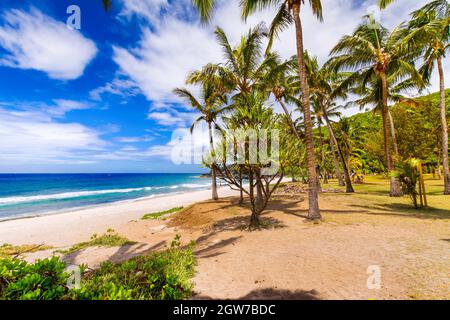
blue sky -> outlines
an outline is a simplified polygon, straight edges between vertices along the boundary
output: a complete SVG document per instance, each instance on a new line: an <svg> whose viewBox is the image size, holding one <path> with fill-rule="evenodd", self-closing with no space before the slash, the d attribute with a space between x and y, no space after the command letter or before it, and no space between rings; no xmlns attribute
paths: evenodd
<svg viewBox="0 0 450 320"><path fill-rule="evenodd" d="M0 172L198 172L204 170L198 165L176 165L170 161L172 130L188 126L197 114L178 100L171 92L174 87L183 86L186 73L210 62L220 62L222 54L214 40L213 29L215 25L221 25L234 43L250 26L262 21L269 22L274 12L268 11L252 16L246 25L239 19L238 0L220 2L210 27L200 25L189 0L116 0L114 10L108 14L103 13L100 0L47 0L33 1L1 0L0 13ZM322 62L326 60L330 48L341 36L352 31L373 1L323 0L325 11L325 23L320 24L308 13L304 12L305 38L306 45ZM381 16L385 25L392 26L407 18L406 14L427 1L400 0ZM292 29L283 33L274 48L285 58L295 53ZM69 5L78 5L81 10L81 30L69 30L65 24L68 17L66 10Z"/></svg>

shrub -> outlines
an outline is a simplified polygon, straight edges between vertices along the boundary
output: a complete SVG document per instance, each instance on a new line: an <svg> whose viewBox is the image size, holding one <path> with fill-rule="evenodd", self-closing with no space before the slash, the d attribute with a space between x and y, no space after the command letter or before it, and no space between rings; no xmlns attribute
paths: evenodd
<svg viewBox="0 0 450 320"><path fill-rule="evenodd" d="M52 258L36 261L34 264L18 259L5 258L0 260L0 299L21 300L46 300L61 299L67 294L68 290L66 285L69 275L64 271L65 267L65 263L60 261L56 256Z"/></svg>
<svg viewBox="0 0 450 320"><path fill-rule="evenodd" d="M172 247L166 251L153 253L146 256L140 256L119 264L113 264L110 262L106 262L101 265L100 269L88 274L85 278L80 289L73 292L72 299L101 300L164 300L183 299L188 298L191 294L192 286L191 279L194 274L195 261L192 250L192 243L188 248L183 250L179 248L179 236L172 242Z"/></svg>
<svg viewBox="0 0 450 320"><path fill-rule="evenodd" d="M191 295L192 286L191 279L194 274L195 260L193 253L193 242L185 249L181 248L180 236L177 236L168 250L134 258L119 264L114 264L108 261L102 264L99 269L83 274L80 288L71 290L68 286L69 274L64 271L66 266L57 256L50 259L38 260L34 263L28 263L20 259L5 258L0 260L0 299L17 300L29 299L36 300L78 299L101 300L129 300L146 299L150 300L171 299L185 299ZM85 271L86 267L80 267L81 273Z"/></svg>
<svg viewBox="0 0 450 320"><path fill-rule="evenodd" d="M38 251L51 249L53 247L40 244L42 245L31 244L14 246L10 244L4 243L6 244L0 245L0 258L13 257L15 257L25 253L37 252Z"/></svg>
<svg viewBox="0 0 450 320"><path fill-rule="evenodd" d="M183 207L175 207L168 210L157 212L146 214L141 218L142 220L153 219L157 219L164 215L172 213L177 212L183 209Z"/></svg>
<svg viewBox="0 0 450 320"><path fill-rule="evenodd" d="M107 247L111 247L129 245L136 244L130 240L115 233L113 229L108 229L107 233L101 236L97 236L96 234L92 235L90 241L84 242L79 243L66 250L59 250L58 252L65 254L69 254L86 248L96 246Z"/></svg>
<svg viewBox="0 0 450 320"><path fill-rule="evenodd" d="M412 158L410 158L397 165L397 170L394 174L399 180L401 184L403 193L409 196L411 199L415 208L418 208L418 203L417 199L419 195L417 189L417 185L419 182L420 174L418 171L417 167L420 163L420 160Z"/></svg>

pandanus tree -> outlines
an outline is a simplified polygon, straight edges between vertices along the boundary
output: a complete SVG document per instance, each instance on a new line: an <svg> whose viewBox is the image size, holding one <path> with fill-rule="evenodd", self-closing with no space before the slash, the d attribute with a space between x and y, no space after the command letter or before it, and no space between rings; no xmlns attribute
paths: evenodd
<svg viewBox="0 0 450 320"><path fill-rule="evenodd" d="M223 178L232 188L236 188L247 195L251 209L250 228L258 228L260 224L260 216L267 206L273 193L279 185L283 178L283 171L284 165L278 156L272 152L272 146L275 138L266 132L277 127L278 117L270 107L264 105L266 94L253 88L250 93L236 96L232 103L233 113L230 117L224 118L225 125L223 137L224 142L217 147L222 150L222 160L217 167ZM243 186L241 177L236 177L236 167L241 167L248 178L248 184ZM233 150L228 150L231 144ZM269 169L266 173L265 169Z"/></svg>
<svg viewBox="0 0 450 320"><path fill-rule="evenodd" d="M406 29L402 26L396 28L391 32L379 25L373 24L362 24L357 28L353 34L344 36L336 46L331 50L332 57L328 63L329 66L336 71L348 71L353 73L341 83L341 89L351 87L358 83L365 88L369 82L375 79L379 80L381 84L381 90L380 103L382 107L383 131L386 166L391 175L390 196L402 196L401 187L397 178L391 173L395 170L391 145L388 99L389 75L397 81L409 78L419 81L421 77L414 65L414 60L418 58L417 50L414 46L408 45L404 42Z"/></svg>
<svg viewBox="0 0 450 320"><path fill-rule="evenodd" d="M298 66L298 72L301 80L302 98L302 107L304 115L305 129L305 141L307 152L308 182L309 204L308 219L315 220L321 218L319 207L318 196L316 165L314 154L314 149L313 132L311 116L309 90L305 69L304 56L303 29L300 14L304 4L305 0L241 0L241 6L242 16L245 21L252 13L271 7L277 7L277 12L271 25L270 32L270 38L271 40L278 35L280 31L284 29L289 25L295 23ZM212 13L217 1L211 0L191 0L198 10L202 21L210 21ZM320 0L308 0L313 12L322 21L322 6ZM269 45L273 42L269 40Z"/></svg>
<svg viewBox="0 0 450 320"><path fill-rule="evenodd" d="M194 122L191 127L191 133L193 132L195 125L202 121L206 122L208 126L209 143L212 160L209 164L211 169L212 181L212 200L218 200L216 173L214 147L214 139L213 130L216 124L217 118L222 114L228 110L228 107L224 107L227 101L225 95L212 84L204 83L201 87L201 99L197 99L187 88L176 88L173 92L178 96L183 99L199 112L202 114Z"/></svg>
<svg viewBox="0 0 450 320"><path fill-rule="evenodd" d="M419 69L425 81L429 82L433 72L436 68L439 76L440 106L440 116L441 124L443 165L444 177L444 195L450 195L450 178L448 148L448 125L446 116L445 93L445 84L443 62L450 48L449 40L450 36L450 4L445 0L436 0L426 5L422 8L412 13L412 18L408 27L412 30L408 36L408 40L414 43L422 44L423 66Z"/></svg>

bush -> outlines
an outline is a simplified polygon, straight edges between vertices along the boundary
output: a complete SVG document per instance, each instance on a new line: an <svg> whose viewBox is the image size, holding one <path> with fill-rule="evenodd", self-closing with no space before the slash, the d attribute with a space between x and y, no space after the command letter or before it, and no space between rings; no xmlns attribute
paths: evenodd
<svg viewBox="0 0 450 320"><path fill-rule="evenodd" d="M48 300L61 299L68 293L67 282L69 275L64 271L65 267L65 263L61 261L56 256L50 259L38 260L34 264L18 259L14 259L8 258L0 260L0 299L19 300Z"/></svg>
<svg viewBox="0 0 450 320"><path fill-rule="evenodd" d="M168 251L154 253L146 256L137 257L123 263L114 265L110 262L106 262L101 265L100 269L89 274L85 278L80 289L73 291L72 299L105 300L166 300L183 299L187 298L191 295L192 285L190 280L194 274L195 261L192 250L192 245L183 250L179 248L179 236L172 242L172 246Z"/></svg>
<svg viewBox="0 0 450 320"><path fill-rule="evenodd" d="M91 247L97 246L102 247L110 247L130 245L134 244L137 242L130 241L126 238L119 235L115 233L113 229L108 229L107 233L98 237L96 234L92 235L90 241L84 242L79 243L66 250L59 250L57 251L64 254L68 254Z"/></svg>
<svg viewBox="0 0 450 320"><path fill-rule="evenodd" d="M146 214L140 219L144 220L153 219L158 219L163 216L168 214L177 212L183 209L182 205L181 207L175 207L168 210L157 212Z"/></svg>
<svg viewBox="0 0 450 320"><path fill-rule="evenodd" d="M34 264L18 259L5 258L0 260L0 299L20 300L24 299L41 300L76 299L91 300L135 300L139 299L158 300L185 299L191 295L192 286L191 279L194 274L195 260L193 253L193 243L185 249L180 249L180 239L178 235L172 243L171 248L165 251L137 257L119 264L108 262L103 263L99 269L84 274L81 283L81 287L77 289L71 289L67 286L69 274L64 271L66 266L58 257L36 261Z"/></svg>
<svg viewBox="0 0 450 320"><path fill-rule="evenodd" d="M420 160L412 158L410 158L397 165L397 169L394 173L394 176L398 178L401 184L403 193L409 196L411 199L415 208L418 208L418 203L417 198L419 197L419 193L417 190L417 184L421 182L419 182L420 174L417 168L420 163Z"/></svg>

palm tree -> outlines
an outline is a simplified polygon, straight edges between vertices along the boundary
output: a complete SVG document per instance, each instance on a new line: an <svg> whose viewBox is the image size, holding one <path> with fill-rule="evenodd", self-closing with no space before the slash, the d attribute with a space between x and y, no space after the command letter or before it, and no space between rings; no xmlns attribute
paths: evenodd
<svg viewBox="0 0 450 320"><path fill-rule="evenodd" d="M266 74L266 70L276 62L277 56L273 55L264 56L262 44L267 33L263 24L259 24L248 31L247 35L242 37L239 45L233 47L230 43L226 34L220 27L216 28L215 33L218 44L221 46L224 53L224 61L221 63L210 63L206 65L200 70L193 71L188 76L187 83L192 84L204 83L205 81L215 83L216 87L233 96L233 100L244 95L251 94L254 89L259 89L261 80Z"/></svg>
<svg viewBox="0 0 450 320"><path fill-rule="evenodd" d="M391 32L381 26L375 27L364 24L358 27L353 34L344 36L331 52L333 56L329 62L329 66L337 71L341 71L345 70L354 72L341 84L341 89L347 89L359 82L364 89L371 80L375 79L379 80L381 84L381 91L380 102L382 106L383 129L385 156L388 170L391 174L390 196L402 196L401 187L398 180L392 173L395 169L390 144L390 129L388 100L389 76L396 80L410 78L417 82L420 82L421 76L415 68L412 61L417 58L417 50L411 46L406 45L404 39L406 30L403 26L396 28Z"/></svg>
<svg viewBox="0 0 450 320"><path fill-rule="evenodd" d="M218 200L215 163L214 159L215 153L214 155L213 125L216 125L217 117L229 109L223 106L226 102L226 97L217 90L215 86L207 83L204 83L201 88L201 102L188 90L185 88L176 88L173 92L178 96L186 100L191 106L199 111L202 115L194 121L191 127L191 133L193 132L195 125L201 121L205 121L207 123L208 127L210 150L212 158L213 158L211 164L210 162L212 179L212 200Z"/></svg>
<svg viewBox="0 0 450 320"><path fill-rule="evenodd" d="M423 57L424 63L420 70L420 72L428 83L436 66L439 75L440 91L440 114L442 134L442 147L444 180L444 195L450 195L450 178L448 148L448 128L446 116L445 93L445 83L443 67L443 60L450 47L449 41L450 35L450 20L449 16L450 8L450 4L445 0L436 0L426 5L422 8L412 13L412 19L409 24L409 28L412 30L408 37L413 42L423 43Z"/></svg>
<svg viewBox="0 0 450 320"><path fill-rule="evenodd" d="M330 118L336 116L340 115L339 110L342 106L336 106L334 102L338 97L342 98L346 98L346 94L340 90L339 85L342 80L347 74L343 73L334 73L327 65L320 67L318 62L317 57L312 57L307 53L305 53L305 60L309 85L311 89L311 95L318 106L319 118L325 120L330 137L332 148L336 148L342 165L347 193L353 193L354 191L346 161L336 137Z"/></svg>
<svg viewBox="0 0 450 320"><path fill-rule="evenodd" d="M271 25L269 34L270 36L269 49L273 40L284 28L293 23L295 24L298 69L298 73L300 78L300 84L302 104L302 109L304 117L305 135L305 140L307 155L309 206L308 218L312 220L316 220L321 218L318 199L318 191L316 166L314 154L313 127L312 129L310 94L305 65L303 35L303 29L300 14L304 0L241 0L242 11L242 15L244 19L256 11L265 9L269 7L276 6L278 10ZM323 20L322 13L322 6L320 0L308 0L313 12L319 20Z"/></svg>
<svg viewBox="0 0 450 320"><path fill-rule="evenodd" d="M109 11L111 8L111 0L102 0L102 3L104 7L105 11Z"/></svg>
<svg viewBox="0 0 450 320"><path fill-rule="evenodd" d="M381 9L384 9L393 2L396 0L379 0L379 5Z"/></svg>

